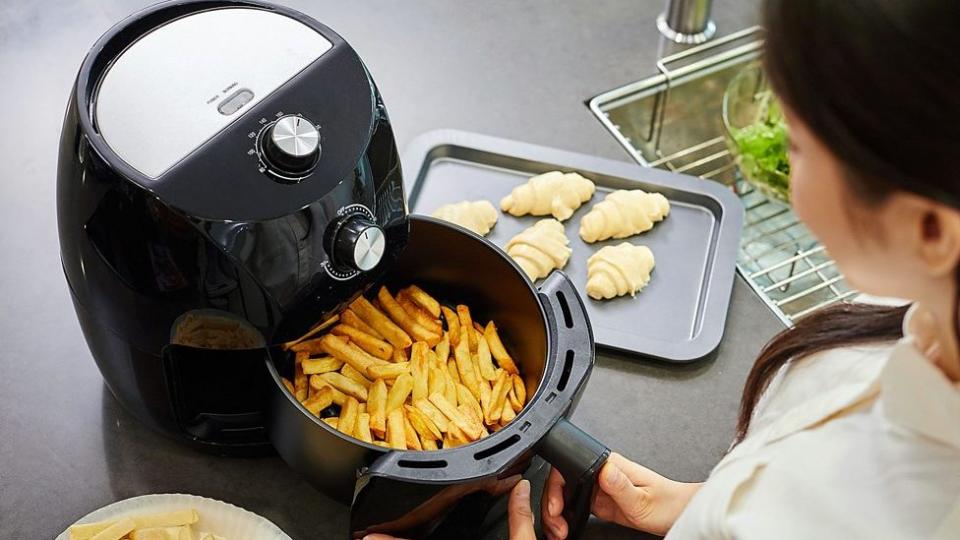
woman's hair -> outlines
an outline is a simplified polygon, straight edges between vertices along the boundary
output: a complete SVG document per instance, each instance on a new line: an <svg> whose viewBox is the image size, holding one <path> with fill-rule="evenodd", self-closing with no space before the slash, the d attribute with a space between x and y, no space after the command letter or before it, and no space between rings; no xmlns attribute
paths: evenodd
<svg viewBox="0 0 960 540"><path fill-rule="evenodd" d="M767 32L764 68L777 95L841 161L849 191L866 205L878 205L897 190L911 192L960 208L960 50L956 45L956 30L960 25L960 2L953 0L765 0L764 21ZM777 371L785 364L825 350L850 345L899 339L906 309L843 303L815 312L776 336L761 352L746 381L736 433L736 443L744 439L759 398Z"/></svg>

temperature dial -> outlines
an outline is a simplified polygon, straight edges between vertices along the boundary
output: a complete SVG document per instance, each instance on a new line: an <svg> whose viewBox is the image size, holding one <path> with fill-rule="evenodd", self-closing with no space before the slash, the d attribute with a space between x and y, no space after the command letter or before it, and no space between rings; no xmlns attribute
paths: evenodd
<svg viewBox="0 0 960 540"><path fill-rule="evenodd" d="M267 128L261 140L262 155L267 164L278 172L292 175L301 176L311 171L316 164L320 153L320 139L318 130L311 122L304 118L293 115L288 115L280 118L274 124Z"/></svg>
<svg viewBox="0 0 960 540"><path fill-rule="evenodd" d="M333 243L333 257L338 266L365 272L374 269L382 258L386 247L386 240L383 230L375 223L364 217L358 216L352 216L347 218L337 230Z"/></svg>

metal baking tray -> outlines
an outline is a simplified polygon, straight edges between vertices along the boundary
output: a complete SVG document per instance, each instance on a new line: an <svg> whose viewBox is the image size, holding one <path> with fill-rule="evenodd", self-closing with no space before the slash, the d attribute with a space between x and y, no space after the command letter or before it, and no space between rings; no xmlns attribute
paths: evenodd
<svg viewBox="0 0 960 540"><path fill-rule="evenodd" d="M715 182L611 160L461 131L441 130L423 134L410 144L403 156L411 213L429 214L442 204L466 200L487 199L499 208L500 199L531 176L552 170L576 171L595 182L598 192L564 223L573 253L564 271L569 275L586 303L598 347L671 362L691 362L706 357L718 347L723 334L734 277L744 208L734 193ZM628 239L586 244L578 235L580 218L609 192L618 189L641 189L661 192L671 201L671 215L648 232ZM586 260L602 246L626 241L651 247L657 260L650 284L640 294L598 302L585 295ZM528 216L517 218L501 212L497 224L486 238L502 248L510 238L543 217Z"/></svg>

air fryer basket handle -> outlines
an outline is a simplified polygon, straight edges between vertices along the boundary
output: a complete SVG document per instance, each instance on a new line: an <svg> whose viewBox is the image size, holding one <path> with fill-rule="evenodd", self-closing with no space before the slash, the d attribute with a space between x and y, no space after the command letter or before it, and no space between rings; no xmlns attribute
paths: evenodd
<svg viewBox="0 0 960 540"><path fill-rule="evenodd" d="M563 272L555 271L540 285L540 294L553 326L557 331L552 339L554 373L550 377L556 400L568 402L571 406L575 403L591 372L594 360L594 343L592 329L583 302L572 282ZM592 497L598 474L610 453L608 448L565 419L569 409L556 422L540 443L537 452L561 473L565 480L563 515L568 525L568 539L576 539L581 535L589 517Z"/></svg>
<svg viewBox="0 0 960 540"><path fill-rule="evenodd" d="M568 526L567 538L573 540L579 538L589 517L592 496L600 471L610 454L610 449L565 419L560 419L543 440L538 453L560 472L565 481L563 492L564 496L563 516Z"/></svg>

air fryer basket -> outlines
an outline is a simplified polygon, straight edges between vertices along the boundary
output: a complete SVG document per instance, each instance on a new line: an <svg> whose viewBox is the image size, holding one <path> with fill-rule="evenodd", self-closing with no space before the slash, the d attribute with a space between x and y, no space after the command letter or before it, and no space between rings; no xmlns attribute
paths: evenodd
<svg viewBox="0 0 960 540"><path fill-rule="evenodd" d="M426 537L455 502L471 496L498 496L505 490L503 480L524 471L534 453L539 453L565 474L569 488L567 510L573 534L589 513L590 487L609 450L566 421L591 371L594 358L593 336L582 303L566 275L556 271L537 290L508 256L489 242L461 228L430 218L412 215L410 240L399 260L390 268L385 284L393 290L415 282L447 305L468 304L477 321L495 320L505 344L521 370L531 399L510 425L484 439L461 447L424 452L390 451L343 435L307 412L282 386L279 375L292 376L292 357L276 353L267 365L272 377L267 424L270 437L279 453L314 485L340 501L353 503L351 528L355 538L371 532L389 532L407 537Z"/></svg>

